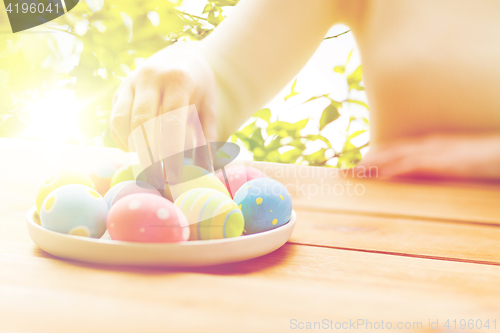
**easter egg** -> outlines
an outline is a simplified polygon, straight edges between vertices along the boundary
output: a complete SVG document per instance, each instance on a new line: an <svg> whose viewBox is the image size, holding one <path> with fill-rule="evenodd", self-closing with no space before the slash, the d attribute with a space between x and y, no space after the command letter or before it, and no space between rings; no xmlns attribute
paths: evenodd
<svg viewBox="0 0 500 333"><path fill-rule="evenodd" d="M40 217L42 226L50 230L73 235L100 238L106 230L106 217L108 212L108 208L105 201L102 196L93 189L81 184L71 184L62 186L51 192L44 201L42 205Z"/></svg>
<svg viewBox="0 0 500 333"><path fill-rule="evenodd" d="M167 242L178 242L188 240L190 231L186 217L180 209L171 202L161 196L148 193L138 193L129 195L116 202L110 210L107 221L108 232L112 240L116 240L136 242L150 242L154 243Z"/></svg>
<svg viewBox="0 0 500 333"><path fill-rule="evenodd" d="M283 225L290 221L292 210L292 201L289 193L285 186L275 180L268 178L257 178L246 183L235 193L234 200L239 206L242 211L245 221L245 234L252 234L273 229Z"/></svg>
<svg viewBox="0 0 500 333"><path fill-rule="evenodd" d="M210 188L218 191L229 197L229 193L224 185L215 175L200 167L196 166L187 165L183 167L181 175L173 182L170 181L164 192L164 196L171 198L175 201L182 194L196 188Z"/></svg>
<svg viewBox="0 0 500 333"><path fill-rule="evenodd" d="M40 217L39 213L35 211L33 215L33 218L34 222L38 224L39 225L41 225Z"/></svg>
<svg viewBox="0 0 500 333"><path fill-rule="evenodd" d="M112 164L104 164L93 168L88 174L93 182L98 193L104 195L110 188L111 180L118 169L116 165Z"/></svg>
<svg viewBox="0 0 500 333"><path fill-rule="evenodd" d="M241 165L242 166L230 166L220 170L216 174L217 178L225 185L230 194L234 197L234 195L242 185L248 181L258 178L269 178L266 174L259 170L252 167L245 166Z"/></svg>
<svg viewBox="0 0 500 333"><path fill-rule="evenodd" d="M148 193L156 195L160 195L159 191L149 184L144 182L130 180L132 181L126 181L119 183L111 188L106 194L104 198L109 207L110 207L119 200L124 197L128 195L139 193Z"/></svg>
<svg viewBox="0 0 500 333"><path fill-rule="evenodd" d="M54 190L62 186L70 184L79 184L94 188L94 185L90 177L84 173L76 171L63 171L56 174L47 178L44 183L40 188L37 195L36 200L36 207L38 212L40 213L42 204L48 195Z"/></svg>
<svg viewBox="0 0 500 333"><path fill-rule="evenodd" d="M175 201L175 205L181 209L188 219L191 231L191 235L190 240L203 240L236 237L242 234L244 227L244 219L241 211L233 200L221 192L213 189L203 188L193 189L183 194Z"/></svg>
<svg viewBox="0 0 500 333"><path fill-rule="evenodd" d="M110 187L112 187L121 182L132 180L136 180L134 176L133 169L136 166L130 165L128 166L123 166L118 169L113 176L111 180ZM146 182L146 180L144 174L139 175L139 176L137 180L141 181Z"/></svg>

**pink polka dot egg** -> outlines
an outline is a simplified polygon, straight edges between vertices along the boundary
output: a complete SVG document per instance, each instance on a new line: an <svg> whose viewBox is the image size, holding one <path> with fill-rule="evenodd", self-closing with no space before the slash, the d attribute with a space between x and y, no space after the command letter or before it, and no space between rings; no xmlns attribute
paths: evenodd
<svg viewBox="0 0 500 333"><path fill-rule="evenodd" d="M170 201L161 196L149 193L137 193L126 196L114 203L109 212L107 222L108 231L111 239L115 240L135 242L159 243L172 242L179 242L188 240L190 235L190 231L187 219L183 212Z"/></svg>
<svg viewBox="0 0 500 333"><path fill-rule="evenodd" d="M230 166L220 170L216 174L217 178L224 184L231 195L232 198L240 188L244 184L249 181L258 178L269 178L266 174L259 170L255 168L241 165L243 166Z"/></svg>
<svg viewBox="0 0 500 333"><path fill-rule="evenodd" d="M96 238L100 238L106 231L106 219L108 211L108 207L102 196L93 189L87 186L79 184L68 184L60 187L49 193L43 202L40 214L41 225L50 230L77 236L83 236Z"/></svg>

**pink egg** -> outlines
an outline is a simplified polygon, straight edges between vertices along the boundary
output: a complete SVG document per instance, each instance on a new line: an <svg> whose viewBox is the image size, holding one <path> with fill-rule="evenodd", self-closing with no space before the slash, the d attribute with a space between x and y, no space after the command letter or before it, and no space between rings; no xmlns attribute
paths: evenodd
<svg viewBox="0 0 500 333"><path fill-rule="evenodd" d="M251 180L258 178L269 178L266 174L255 168L246 166L232 166L224 168L225 174L227 179L226 180L223 173L221 169L215 174L219 179L224 184L231 195L232 198L242 185Z"/></svg>
<svg viewBox="0 0 500 333"><path fill-rule="evenodd" d="M107 226L110 237L114 240L137 242L149 242L153 243L185 241L189 239L190 231L187 218L181 210L168 200L158 195L147 193L139 193L127 196L116 202L111 208L108 214L107 222Z"/></svg>

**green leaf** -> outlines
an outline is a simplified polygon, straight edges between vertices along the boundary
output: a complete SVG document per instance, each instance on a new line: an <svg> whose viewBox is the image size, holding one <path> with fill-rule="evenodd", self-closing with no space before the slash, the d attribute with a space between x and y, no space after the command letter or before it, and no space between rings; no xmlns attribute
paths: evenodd
<svg viewBox="0 0 500 333"><path fill-rule="evenodd" d="M341 103L330 98L329 98L331 102L331 104L337 108L337 109L341 107L342 107L342 103Z"/></svg>
<svg viewBox="0 0 500 333"><path fill-rule="evenodd" d="M323 94L325 95L314 96L309 99L305 102L303 103L305 103L321 98L327 98L331 100L329 96L327 95L329 94Z"/></svg>
<svg viewBox="0 0 500 333"><path fill-rule="evenodd" d="M351 168L355 166L361 161L362 157L359 151L354 151L346 154L342 154L342 155L338 157L337 167L343 169L347 168Z"/></svg>
<svg viewBox="0 0 500 333"><path fill-rule="evenodd" d="M308 140L313 141L319 140L325 143L326 143L329 148L332 148L332 146L329 140L323 136L319 134L315 134L317 135L308 135L307 138Z"/></svg>
<svg viewBox="0 0 500 333"><path fill-rule="evenodd" d="M248 137L252 134L256 127L255 122L256 121L254 121L237 132L234 134L238 133L246 137Z"/></svg>
<svg viewBox="0 0 500 333"><path fill-rule="evenodd" d="M354 88L354 90L363 91L366 89L363 87L358 83L352 83L354 84L350 85L349 90L353 90Z"/></svg>
<svg viewBox="0 0 500 333"><path fill-rule="evenodd" d="M276 136L265 148L265 150L269 152L272 151L273 151L281 147L282 145L280 141L281 141L282 137L278 136Z"/></svg>
<svg viewBox="0 0 500 333"><path fill-rule="evenodd" d="M238 0L217 0L213 1L210 1L219 6L234 6L240 1Z"/></svg>
<svg viewBox="0 0 500 333"><path fill-rule="evenodd" d="M294 126L295 124L295 130L298 131L303 130L301 129L305 128L308 123L309 119L305 119L301 120L293 124Z"/></svg>
<svg viewBox="0 0 500 333"><path fill-rule="evenodd" d="M349 99L345 101L347 102L357 104L362 106L366 108L367 109L369 109L369 106L365 103L361 101Z"/></svg>
<svg viewBox="0 0 500 333"><path fill-rule="evenodd" d="M352 56L354 50L355 49L351 50L347 58L345 65L346 68Z"/></svg>
<svg viewBox="0 0 500 333"><path fill-rule="evenodd" d="M304 143L299 139L295 139L288 144L288 145L292 146L301 150L302 151L306 149L306 147Z"/></svg>
<svg viewBox="0 0 500 333"><path fill-rule="evenodd" d="M239 139L243 141L249 138L249 136L244 134L240 132L236 132L232 135L237 139Z"/></svg>
<svg viewBox="0 0 500 333"><path fill-rule="evenodd" d="M290 94L286 95L284 99L285 101L294 96L298 95L298 92L295 91L296 83L297 83L297 79L295 79L292 85Z"/></svg>
<svg viewBox="0 0 500 333"><path fill-rule="evenodd" d="M334 68L334 72L342 74L345 72L345 66L335 66Z"/></svg>
<svg viewBox="0 0 500 333"><path fill-rule="evenodd" d="M273 150L275 151L267 152L262 160L268 162L279 163L283 162L281 160L281 156L278 151L279 150Z"/></svg>
<svg viewBox="0 0 500 333"><path fill-rule="evenodd" d="M362 157L360 150L362 148L354 146L350 141L349 137L343 146L342 153L338 158L337 167L342 168L350 168L355 166L361 161ZM356 133L355 131L351 136Z"/></svg>
<svg viewBox="0 0 500 333"><path fill-rule="evenodd" d="M294 148L294 149L289 150L282 154L281 155L281 161L284 163L295 163L298 157L301 156L302 150L298 148Z"/></svg>
<svg viewBox="0 0 500 333"><path fill-rule="evenodd" d="M347 139L349 142L350 144L350 140L356 137L361 134L366 132L366 130L359 130L357 131L356 131L350 134Z"/></svg>
<svg viewBox="0 0 500 333"><path fill-rule="evenodd" d="M208 14L207 21L215 27L221 23L224 19L224 17L222 14L223 9L217 6L214 6L209 12Z"/></svg>
<svg viewBox="0 0 500 333"><path fill-rule="evenodd" d="M255 144L250 148L254 149L258 146L260 147L264 147L264 142L265 140L263 139L262 132L261 128L259 128L257 127L251 136L251 138L254 142Z"/></svg>
<svg viewBox="0 0 500 333"><path fill-rule="evenodd" d="M355 89L360 90L364 89L358 84L361 82L362 78L362 71L363 73L362 65L361 65L347 77L347 82L349 86L349 90Z"/></svg>
<svg viewBox="0 0 500 333"><path fill-rule="evenodd" d="M210 12L214 5L213 3L208 3L204 8L202 12L204 14Z"/></svg>
<svg viewBox="0 0 500 333"><path fill-rule="evenodd" d="M309 165L316 166L320 165L324 165L324 164L327 160L325 156L325 153L327 149L323 148L309 155L304 156L304 159L309 162Z"/></svg>
<svg viewBox="0 0 500 333"><path fill-rule="evenodd" d="M331 104L325 108L321 116L320 121L320 130L324 130L325 126L334 121L340 117L337 107L332 104Z"/></svg>
<svg viewBox="0 0 500 333"><path fill-rule="evenodd" d="M265 120L268 124L270 122L271 114L271 113L270 109L266 108L259 110L258 112L254 114L254 118L255 117Z"/></svg>
<svg viewBox="0 0 500 333"><path fill-rule="evenodd" d="M257 147L255 147L252 151L254 155L254 159L258 161L262 161L265 156L266 156L266 152L259 146Z"/></svg>

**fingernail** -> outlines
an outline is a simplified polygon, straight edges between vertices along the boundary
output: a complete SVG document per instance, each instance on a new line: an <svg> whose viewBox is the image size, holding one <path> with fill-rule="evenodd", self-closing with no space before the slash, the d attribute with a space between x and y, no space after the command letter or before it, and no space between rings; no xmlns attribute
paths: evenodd
<svg viewBox="0 0 500 333"><path fill-rule="evenodd" d="M179 173L174 170L167 170L166 173L166 181L168 182L175 183L175 182L179 176Z"/></svg>

